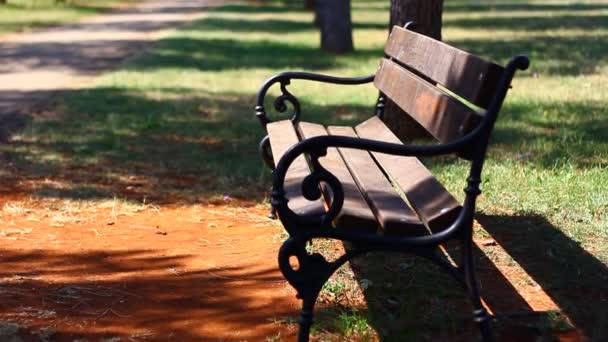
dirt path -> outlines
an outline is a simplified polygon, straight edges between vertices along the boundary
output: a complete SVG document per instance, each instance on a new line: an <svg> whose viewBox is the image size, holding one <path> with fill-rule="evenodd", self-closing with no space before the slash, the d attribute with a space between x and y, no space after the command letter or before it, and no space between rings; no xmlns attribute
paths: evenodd
<svg viewBox="0 0 608 342"><path fill-rule="evenodd" d="M134 6L126 7L107 14L87 19L81 22L55 28L8 36L0 42L0 124L5 126L12 116L26 109L55 92L75 88L102 72L118 65L126 58L159 38L169 30L193 20L202 14L208 7L220 2L216 0L151 0Z"/></svg>
<svg viewBox="0 0 608 342"><path fill-rule="evenodd" d="M293 316L297 311L297 302L293 292L283 280L276 266L276 250L282 237L280 228L265 217L267 210L262 206L245 203L218 205L197 205L166 207L127 204L123 202L109 201L105 203L77 204L51 200L22 201L12 200L3 205L0 236L0 340L16 338L27 341L49 340L58 341L135 341L139 340L210 341L263 341L268 338L293 339L293 327L279 323L284 316Z"/></svg>

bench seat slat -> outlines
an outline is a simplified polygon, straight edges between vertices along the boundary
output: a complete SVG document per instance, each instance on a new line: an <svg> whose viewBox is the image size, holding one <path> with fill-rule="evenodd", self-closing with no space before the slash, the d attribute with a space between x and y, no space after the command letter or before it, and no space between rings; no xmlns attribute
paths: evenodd
<svg viewBox="0 0 608 342"><path fill-rule="evenodd" d="M383 58L374 81L375 86L398 105L402 109L416 120L436 138L443 143L456 139L470 132L478 122L480 116L474 111L453 97L443 92L436 87L410 72L394 62Z"/></svg>
<svg viewBox="0 0 608 342"><path fill-rule="evenodd" d="M428 234L428 231L416 214L397 193L389 181L384 175L368 152L360 150L344 148L338 149L357 184L366 198L378 221L382 229L383 235L404 235L415 236ZM353 127L331 126L327 128L331 135L337 135L353 137L357 137Z"/></svg>
<svg viewBox="0 0 608 342"><path fill-rule="evenodd" d="M403 191L411 205L426 225L434 232L440 231L448 227L454 220L461 210L461 206L456 200L417 158L391 155L373 152L373 156L392 179ZM379 118L374 117L357 126L356 131L361 138L375 139L393 143L402 143Z"/></svg>
<svg viewBox="0 0 608 342"><path fill-rule="evenodd" d="M291 210L298 214L319 214L325 211L324 205L320 199L315 201L310 201L304 198L301 189L302 182L305 177L310 174L310 169L304 156L302 155L295 159L286 173L285 182L286 198L289 200L288 205ZM274 160L276 165L288 149L299 141L295 128L290 120L281 121L269 123L266 127L269 138Z"/></svg>
<svg viewBox="0 0 608 342"><path fill-rule="evenodd" d="M400 27L394 26L385 47L385 53L412 69L416 70L455 93L480 107L487 108L496 89L504 68L496 64L418 33Z"/></svg>
<svg viewBox="0 0 608 342"><path fill-rule="evenodd" d="M377 232L377 222L375 217L361 193L342 158L336 148L328 148L327 155L319 159L320 164L340 180L344 193L344 201L342 209L338 215L335 223L337 228L344 229L351 229L369 232ZM304 122L300 122L297 126L297 130L301 138L305 139L317 136L329 135L323 125ZM330 191L323 188L326 199L330 196Z"/></svg>

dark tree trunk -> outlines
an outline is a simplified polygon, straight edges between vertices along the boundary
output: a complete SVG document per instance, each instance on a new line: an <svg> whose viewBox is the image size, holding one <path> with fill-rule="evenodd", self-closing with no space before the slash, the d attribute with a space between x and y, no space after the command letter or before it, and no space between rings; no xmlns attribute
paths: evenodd
<svg viewBox="0 0 608 342"><path fill-rule="evenodd" d="M304 5L305 9L312 10L315 8L315 0L305 0L304 3Z"/></svg>
<svg viewBox="0 0 608 342"><path fill-rule="evenodd" d="M391 0L390 19L390 30L395 25L402 27L405 23L412 21L416 22L415 31L437 39L441 41L441 31L443 0ZM428 133L417 122L404 112L395 104L392 101L388 100L385 107L385 111L383 119L387 125L398 137L404 141L410 141L414 139L429 137Z"/></svg>
<svg viewBox="0 0 608 342"><path fill-rule="evenodd" d="M315 7L316 17L315 21L321 32L321 48L325 51L335 53L344 53L353 51L352 27L350 11L350 0L315 0Z"/></svg>
<svg viewBox="0 0 608 342"><path fill-rule="evenodd" d="M390 19L390 26L391 30L394 25L401 26L410 21L414 21L416 25L415 31L441 41L442 14L443 4L443 0L391 0Z"/></svg>

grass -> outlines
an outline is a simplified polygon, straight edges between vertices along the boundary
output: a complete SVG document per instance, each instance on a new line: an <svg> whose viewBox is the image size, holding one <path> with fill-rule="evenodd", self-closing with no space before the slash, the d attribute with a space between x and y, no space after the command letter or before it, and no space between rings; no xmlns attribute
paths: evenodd
<svg viewBox="0 0 608 342"><path fill-rule="evenodd" d="M8 0L6 5L0 5L0 34L25 31L33 29L54 26L77 21L87 16L110 10L119 4L136 1L134 0L75 0L62 2L54 0Z"/></svg>
<svg viewBox="0 0 608 342"><path fill-rule="evenodd" d="M311 24L312 15L295 4L226 4L160 42L156 48L126 64L122 69L99 78L93 88L66 92L53 113L41 113L3 149L8 159L2 176L8 182L23 178L31 182L54 181L30 188L24 186L14 189L34 196L92 201L108 201L116 196L140 203L144 200L154 203L199 202L228 195L264 201L270 179L257 154L256 145L263 134L253 116L254 95L264 79L282 70L297 69L340 75L364 75L375 71L386 37L387 1L353 1L355 53L343 56L326 55L318 50L319 34ZM449 43L504 64L511 56L522 53L531 56L532 69L517 76L496 127L484 173L483 192L479 202L482 226L512 255L500 263L520 263L587 335L599 340L608 334L600 322L607 317L605 301L608 255L608 86L608 45L608 6L602 1L551 1L498 0L492 1L445 1L443 38ZM318 333L365 337L369 328L388 341L392 335L416 339L461 336L468 328L468 309L459 290L436 285L452 283L425 262L376 256L357 268L374 283L365 294L370 309L362 311L328 307L328 322ZM371 115L376 92L372 86L342 87L296 82L289 88L302 102L304 120L326 123L351 124ZM451 158L428 164L453 193L461 198L467 166ZM407 271L392 273L370 269L369 264L399 268L402 263L414 265ZM346 285L332 282L325 290L337 297ZM535 333L546 334L543 326L558 327L563 323L535 324ZM389 297L398 302L392 307L386 303ZM424 297L431 287L434 297Z"/></svg>

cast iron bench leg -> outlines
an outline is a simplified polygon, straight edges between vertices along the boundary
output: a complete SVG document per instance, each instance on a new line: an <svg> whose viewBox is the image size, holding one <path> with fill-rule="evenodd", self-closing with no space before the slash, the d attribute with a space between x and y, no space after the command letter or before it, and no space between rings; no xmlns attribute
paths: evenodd
<svg viewBox="0 0 608 342"><path fill-rule="evenodd" d="M490 342L494 341L491 326L492 317L488 313L482 303L479 291L478 281L476 275L474 261L472 243L473 245L472 239L466 237L462 242L463 261L462 259L465 275L466 283L473 306L473 320L479 327L482 338L483 341Z"/></svg>

